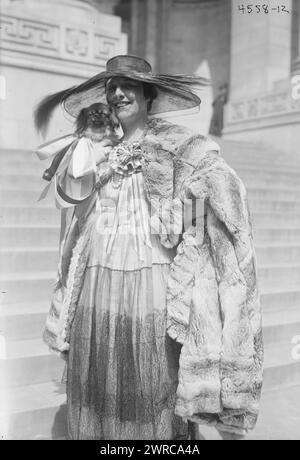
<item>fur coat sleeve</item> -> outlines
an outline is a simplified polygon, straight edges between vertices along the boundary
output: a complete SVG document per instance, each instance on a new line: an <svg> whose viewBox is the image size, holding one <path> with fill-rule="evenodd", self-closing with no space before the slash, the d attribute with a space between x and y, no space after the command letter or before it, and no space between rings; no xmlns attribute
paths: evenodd
<svg viewBox="0 0 300 460"><path fill-rule="evenodd" d="M183 239L177 248L177 255L173 262L169 278L167 296L168 314L167 331L172 338L183 344L180 359L176 411L181 417L201 423L214 425L219 429L243 434L254 427L258 416L262 377L263 348L260 300L257 285L257 271L251 224L245 187L237 175L215 151L205 148L207 144L203 137L195 136L185 141L178 150L174 176L174 199L204 200L205 206L204 218L184 230Z"/></svg>

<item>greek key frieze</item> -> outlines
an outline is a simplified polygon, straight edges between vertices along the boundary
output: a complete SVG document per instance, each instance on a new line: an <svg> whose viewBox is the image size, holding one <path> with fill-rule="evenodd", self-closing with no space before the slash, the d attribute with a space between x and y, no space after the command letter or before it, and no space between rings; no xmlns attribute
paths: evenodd
<svg viewBox="0 0 300 460"><path fill-rule="evenodd" d="M246 105L244 101L240 102L233 103L230 105L231 111L231 117L230 117L232 121L237 121L242 120L246 118Z"/></svg>
<svg viewBox="0 0 300 460"><path fill-rule="evenodd" d="M62 61L66 61L66 66L60 70L66 71L67 67L84 65L84 72L87 68L86 65L93 66L103 65L106 60L119 52L120 46L120 36L119 32L114 36L106 35L105 31L102 32L101 29L87 28L83 25L78 27L72 23L57 23L49 21L40 21L25 17L20 17L9 14L4 14L0 20L0 51L5 50L8 59L18 60L21 54L20 65L26 65L26 59L30 63L32 59L36 66L37 60L40 56L51 59L50 64L55 66L59 69ZM48 67L47 59L40 65Z"/></svg>
<svg viewBox="0 0 300 460"><path fill-rule="evenodd" d="M114 55L116 54L118 40L111 37L107 37L103 35L95 34L94 37L94 59L108 59Z"/></svg>
<svg viewBox="0 0 300 460"><path fill-rule="evenodd" d="M83 30L73 29L67 29L66 32L65 51L70 54L80 57L87 56L89 49L89 41L88 32Z"/></svg>
<svg viewBox="0 0 300 460"><path fill-rule="evenodd" d="M247 115L247 117L250 118L254 118L258 116L259 112L259 101L258 99L248 100Z"/></svg>
<svg viewBox="0 0 300 460"><path fill-rule="evenodd" d="M228 122L236 123L242 121L253 120L259 118L278 115L287 114L300 110L300 100L294 100L291 96L291 90L286 90L281 92L268 94L254 99L250 99L242 101L238 101L230 103L228 109Z"/></svg>
<svg viewBox="0 0 300 460"><path fill-rule="evenodd" d="M11 49L13 45L17 49L24 48L42 49L54 52L59 52L59 27L51 24L42 23L20 18L5 16L1 17L1 45L4 49L7 45Z"/></svg>

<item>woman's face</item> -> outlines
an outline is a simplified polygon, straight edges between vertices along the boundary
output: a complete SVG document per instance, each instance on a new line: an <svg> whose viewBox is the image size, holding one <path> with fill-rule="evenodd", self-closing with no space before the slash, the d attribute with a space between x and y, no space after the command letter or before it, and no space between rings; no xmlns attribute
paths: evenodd
<svg viewBox="0 0 300 460"><path fill-rule="evenodd" d="M112 107L121 123L128 121L132 122L137 121L143 116L147 115L147 101L145 98L143 91L143 86L141 82L136 81L123 77L113 77L108 82L106 88L106 95L108 104Z"/></svg>

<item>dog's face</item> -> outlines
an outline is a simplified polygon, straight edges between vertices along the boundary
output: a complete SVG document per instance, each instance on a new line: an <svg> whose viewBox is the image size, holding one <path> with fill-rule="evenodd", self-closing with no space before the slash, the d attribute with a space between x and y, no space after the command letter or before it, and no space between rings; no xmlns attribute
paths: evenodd
<svg viewBox="0 0 300 460"><path fill-rule="evenodd" d="M112 109L108 105L101 103L95 103L84 109L82 109L78 116L76 123L76 131L82 133L88 128L98 131L102 130L105 131L107 127L113 130L118 126L118 121Z"/></svg>

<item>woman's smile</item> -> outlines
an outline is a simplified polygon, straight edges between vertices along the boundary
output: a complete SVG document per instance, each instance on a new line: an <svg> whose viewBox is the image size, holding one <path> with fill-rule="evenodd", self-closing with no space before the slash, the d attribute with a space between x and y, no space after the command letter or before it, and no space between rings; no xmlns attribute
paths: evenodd
<svg viewBox="0 0 300 460"><path fill-rule="evenodd" d="M113 105L116 110L121 109L131 104L132 102L128 100L127 101L122 100L120 101L115 101Z"/></svg>

